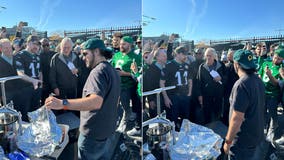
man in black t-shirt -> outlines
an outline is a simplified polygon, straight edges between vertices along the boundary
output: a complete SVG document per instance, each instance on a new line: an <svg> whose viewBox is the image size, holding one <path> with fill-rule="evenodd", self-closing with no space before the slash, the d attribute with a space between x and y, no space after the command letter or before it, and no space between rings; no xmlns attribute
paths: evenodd
<svg viewBox="0 0 284 160"><path fill-rule="evenodd" d="M231 93L230 100L230 107L229 126L224 146L223 147L225 153L229 154L229 158L233 159L244 160L252 160L257 159L255 153L256 148L264 138L264 116L265 94L265 89L264 85L260 79L255 73L257 67L253 61L253 55L250 51L244 50L237 50L234 55L234 66L235 70L240 78L234 85Z"/></svg>
<svg viewBox="0 0 284 160"><path fill-rule="evenodd" d="M186 61L187 52L185 52L185 48L183 47L179 47L175 49L175 58L170 63L166 64L165 69L164 67L160 82L160 87L176 86L176 88L171 90L165 91L162 92L164 100L165 106L170 109L169 118L170 120L174 121L177 127L178 130L179 128L180 123L178 120L178 116L182 119L188 119L189 117L190 105L190 99L192 88L192 75L189 71L189 65L185 63Z"/></svg>
<svg viewBox="0 0 284 160"><path fill-rule="evenodd" d="M111 145L111 140L110 138L115 131L117 118L117 110L120 92L120 78L117 72L106 60L112 57L112 52L106 48L102 40L96 39L89 39L84 46L84 53L86 57L86 66L92 68L92 70L85 84L83 91L83 98L77 99L65 99L61 100L54 97L48 97L45 103L47 108L59 110L61 109L76 110L81 111L80 124L80 133L78 143L78 155L79 159L100 159L109 160L111 155L108 153L109 145Z"/></svg>

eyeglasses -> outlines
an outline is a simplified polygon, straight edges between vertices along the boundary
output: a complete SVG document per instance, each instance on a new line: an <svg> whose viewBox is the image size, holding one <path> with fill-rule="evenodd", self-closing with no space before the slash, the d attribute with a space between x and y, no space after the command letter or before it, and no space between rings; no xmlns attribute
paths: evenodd
<svg viewBox="0 0 284 160"><path fill-rule="evenodd" d="M39 46L40 46L40 43L38 42L32 42L32 44Z"/></svg>
<svg viewBox="0 0 284 160"><path fill-rule="evenodd" d="M49 47L49 44L43 44L42 47Z"/></svg>

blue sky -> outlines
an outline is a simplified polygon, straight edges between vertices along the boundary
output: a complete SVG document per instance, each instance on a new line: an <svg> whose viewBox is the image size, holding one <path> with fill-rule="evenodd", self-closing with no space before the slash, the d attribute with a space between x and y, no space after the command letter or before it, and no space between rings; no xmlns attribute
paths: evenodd
<svg viewBox="0 0 284 160"><path fill-rule="evenodd" d="M46 31L50 34L52 32L60 30L68 30L102 28L115 26L119 27L135 25L138 25L141 20L141 0L69 0L27 0L29 1L21 0L0 0L0 6L6 7L6 9L0 9L0 26L11 27L15 25L20 21L25 21L29 23L29 26L34 27L39 30Z"/></svg>
<svg viewBox="0 0 284 160"><path fill-rule="evenodd" d="M185 39L189 39L198 41L203 40L233 38L246 38L255 36L278 35L280 32L275 30L280 29L284 29L284 15L283 8L284 4L284 0L143 0L142 8L143 8L142 14L157 19L155 20L145 17L144 16L142 21L148 23L143 29L143 36L158 36L164 33L178 33ZM282 32L284 35L284 30Z"/></svg>

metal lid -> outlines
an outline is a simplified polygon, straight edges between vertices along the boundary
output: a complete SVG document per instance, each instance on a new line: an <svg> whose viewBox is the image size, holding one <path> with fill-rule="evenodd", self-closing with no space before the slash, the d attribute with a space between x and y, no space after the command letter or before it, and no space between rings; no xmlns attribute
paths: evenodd
<svg viewBox="0 0 284 160"><path fill-rule="evenodd" d="M1 109L0 107L0 125L8 125L13 123L17 121L18 119L18 114L19 116L18 112L17 112L14 110L10 108L6 107L2 107Z"/></svg>
<svg viewBox="0 0 284 160"><path fill-rule="evenodd" d="M162 125L159 125L148 129L146 133L146 135L151 136L159 136L167 134L170 130L171 132L171 126L165 125L166 126Z"/></svg>

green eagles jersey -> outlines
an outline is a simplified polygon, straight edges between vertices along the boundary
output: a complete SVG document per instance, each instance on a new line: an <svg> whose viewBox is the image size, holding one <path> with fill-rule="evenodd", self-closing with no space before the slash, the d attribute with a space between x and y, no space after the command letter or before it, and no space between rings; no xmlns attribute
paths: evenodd
<svg viewBox="0 0 284 160"><path fill-rule="evenodd" d="M280 65L274 65L272 61L264 61L262 65L258 72L261 77L261 78L264 83L265 87L265 91L266 95L268 95L274 97L279 97L280 95L280 91L281 91L279 86L274 86L270 81L268 76L266 75L265 71L266 65L271 70L272 76L279 80L282 79L279 73L279 71Z"/></svg>
<svg viewBox="0 0 284 160"><path fill-rule="evenodd" d="M131 72L131 68L130 70L131 64L134 60L139 68L141 68L141 59L142 59L141 55L137 55L132 51L125 55L121 52L116 53L113 57L112 60L112 64L114 68L122 70L126 72L132 73ZM134 78L127 76L121 76L121 88L129 88L135 85L136 84L135 80L132 79Z"/></svg>
<svg viewBox="0 0 284 160"><path fill-rule="evenodd" d="M259 56L257 60L257 64L258 68L256 69L260 69L260 68L263 64L263 63L267 61L271 61L270 57L263 56Z"/></svg>

